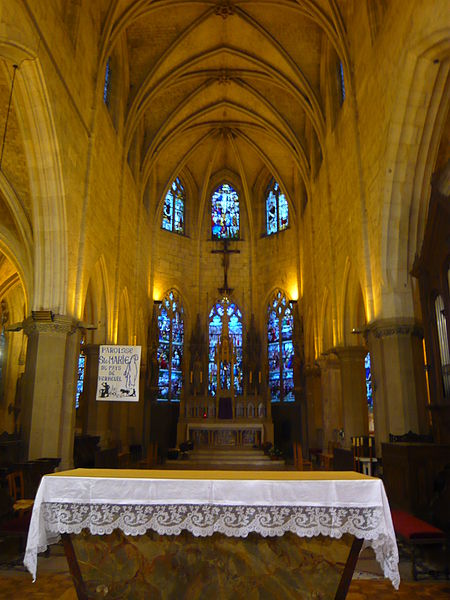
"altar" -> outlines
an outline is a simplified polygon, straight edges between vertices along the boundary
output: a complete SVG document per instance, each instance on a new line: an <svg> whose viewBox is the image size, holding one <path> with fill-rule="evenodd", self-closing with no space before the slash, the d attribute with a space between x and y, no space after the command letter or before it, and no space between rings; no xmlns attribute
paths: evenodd
<svg viewBox="0 0 450 600"><path fill-rule="evenodd" d="M62 537L78 598L219 598L249 598L254 591L274 599L317 597L318 590L324 597L345 598L361 545L371 546L385 574L397 589L399 584L398 553L389 507L381 480L350 472L300 472L160 471L76 469L43 477L35 501L28 537L24 563L35 579L37 568L37 554Z"/></svg>

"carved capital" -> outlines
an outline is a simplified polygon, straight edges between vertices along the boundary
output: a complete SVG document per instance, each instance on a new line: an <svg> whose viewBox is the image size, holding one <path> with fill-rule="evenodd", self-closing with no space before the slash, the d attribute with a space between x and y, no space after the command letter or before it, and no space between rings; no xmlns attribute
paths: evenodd
<svg viewBox="0 0 450 600"><path fill-rule="evenodd" d="M53 334L67 334L72 333L77 329L78 321L66 315L54 315L48 311L36 311L31 314L33 315L23 321L23 329L26 335L29 336L48 333Z"/></svg>
<svg viewBox="0 0 450 600"><path fill-rule="evenodd" d="M373 335L376 339L380 339L393 336L410 336L422 339L423 337L423 329L421 323L412 318L406 318L404 319L384 319L377 321L375 321L368 325L367 329L367 333Z"/></svg>
<svg viewBox="0 0 450 600"><path fill-rule="evenodd" d="M344 346L334 348L335 352L341 361L353 361L358 360L363 361L368 351L365 347L357 345L351 346Z"/></svg>
<svg viewBox="0 0 450 600"><path fill-rule="evenodd" d="M321 373L321 370L319 365L314 363L315 364L306 364L304 368L304 373L306 378L320 377Z"/></svg>

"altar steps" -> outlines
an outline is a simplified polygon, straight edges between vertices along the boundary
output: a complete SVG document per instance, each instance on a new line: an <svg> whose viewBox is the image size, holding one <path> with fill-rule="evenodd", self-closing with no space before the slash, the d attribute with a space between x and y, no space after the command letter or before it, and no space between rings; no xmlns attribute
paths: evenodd
<svg viewBox="0 0 450 600"><path fill-rule="evenodd" d="M199 449L189 452L186 457L175 460L167 460L165 464L166 468L179 469L208 470L212 469L217 470L286 470L285 460L273 460L262 451L255 449L213 448L215 449Z"/></svg>

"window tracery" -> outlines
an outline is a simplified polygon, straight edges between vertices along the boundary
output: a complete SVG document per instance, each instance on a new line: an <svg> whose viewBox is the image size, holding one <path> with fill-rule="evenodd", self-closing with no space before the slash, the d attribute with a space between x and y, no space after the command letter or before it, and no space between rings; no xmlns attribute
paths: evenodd
<svg viewBox="0 0 450 600"><path fill-rule="evenodd" d="M224 183L218 187L211 197L211 205L212 239L239 239L240 233L240 216L239 197L236 191L231 185Z"/></svg>
<svg viewBox="0 0 450 600"><path fill-rule="evenodd" d="M164 203L162 221L162 229L180 234L184 234L184 224L185 220L184 215L185 209L186 195L185 190L178 176L173 182L169 190L166 195Z"/></svg>
<svg viewBox="0 0 450 600"><path fill-rule="evenodd" d="M177 294L173 290L168 292L160 304L158 318L159 341L157 355L159 368L158 383L158 401L179 401L181 393L183 381L183 371L182 367L184 350L184 319L183 308Z"/></svg>
<svg viewBox="0 0 450 600"><path fill-rule="evenodd" d="M279 289L274 295L268 306L268 315L267 319L269 388L272 402L295 402L293 373L294 361L293 330L294 321L292 305L283 292Z"/></svg>
<svg viewBox="0 0 450 600"><path fill-rule="evenodd" d="M271 235L286 229L289 224L289 218L288 203L286 197L282 192L278 183L272 177L266 192L266 231L267 235Z"/></svg>
<svg viewBox="0 0 450 600"><path fill-rule="evenodd" d="M243 369L243 362L242 343L243 337L242 314L238 306L227 298L224 298L215 304L211 310L209 316L209 363L208 368L209 380L208 391L209 395L216 396L218 385L223 389L231 389L233 384L235 395L242 395ZM229 337L232 341L235 355L232 361L230 361L233 365L233 373L231 373L230 365L226 364L224 360L220 362L220 372L218 373L216 357L216 351L217 347L220 342L224 326L227 328Z"/></svg>

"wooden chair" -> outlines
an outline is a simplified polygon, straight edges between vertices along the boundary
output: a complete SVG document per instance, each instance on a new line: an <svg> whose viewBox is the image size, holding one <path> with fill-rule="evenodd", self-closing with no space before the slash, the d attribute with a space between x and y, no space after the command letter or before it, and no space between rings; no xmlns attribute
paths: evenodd
<svg viewBox="0 0 450 600"><path fill-rule="evenodd" d="M23 471L15 471L8 474L6 477L9 489L9 493L14 502L13 507L14 511L21 515L32 510L34 504L34 500L24 498L24 486Z"/></svg>
<svg viewBox="0 0 450 600"><path fill-rule="evenodd" d="M298 442L294 442L293 446L294 456L294 464L297 470L312 470L312 462L303 458L302 449L302 445Z"/></svg>
<svg viewBox="0 0 450 600"><path fill-rule="evenodd" d="M139 467L143 469L149 469L154 467L157 465L158 451L158 446L157 442L150 442L148 445L146 458L140 461L139 462Z"/></svg>

